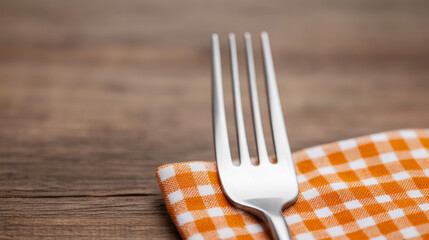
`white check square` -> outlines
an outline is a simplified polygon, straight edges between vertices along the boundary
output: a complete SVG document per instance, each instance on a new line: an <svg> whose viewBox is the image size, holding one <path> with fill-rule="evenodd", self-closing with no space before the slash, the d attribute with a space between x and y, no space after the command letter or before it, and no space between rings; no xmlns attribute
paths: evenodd
<svg viewBox="0 0 429 240"><path fill-rule="evenodd" d="M376 225L376 224L373 218L372 217L368 217L368 218L358 220L357 222L361 229L362 229L372 226Z"/></svg>
<svg viewBox="0 0 429 240"><path fill-rule="evenodd" d="M170 202L170 204L175 204L175 203L184 199L184 197L181 191L182 190L179 190L169 194L168 197L168 198Z"/></svg>
<svg viewBox="0 0 429 240"><path fill-rule="evenodd" d="M399 160L396 154L392 152L388 152L390 153L384 153L379 155L379 156L383 163L387 163L397 161Z"/></svg>
<svg viewBox="0 0 429 240"><path fill-rule="evenodd" d="M200 196L214 195L212 194L214 194L214 190L212 186L210 185L201 185L203 186L199 185L201 186L197 186Z"/></svg>
<svg viewBox="0 0 429 240"><path fill-rule="evenodd" d="M218 207L214 208L211 208L206 211L208 211L208 215L211 217L219 217L224 215L222 209Z"/></svg>
<svg viewBox="0 0 429 240"><path fill-rule="evenodd" d="M407 239L419 236L419 234L415 227L408 227L410 228L402 229L400 231L402 235L403 235L405 239Z"/></svg>
<svg viewBox="0 0 429 240"><path fill-rule="evenodd" d="M345 233L343 229L339 226L335 227L333 227L326 230L328 232L331 237L342 236L340 235L345 235Z"/></svg>
<svg viewBox="0 0 429 240"><path fill-rule="evenodd" d="M379 184L378 180L375 178L371 178L367 179L363 179L362 182L365 186L375 185Z"/></svg>
<svg viewBox="0 0 429 240"><path fill-rule="evenodd" d="M415 131L411 130L401 130L400 133L401 136L405 139L417 138L417 133Z"/></svg>
<svg viewBox="0 0 429 240"><path fill-rule="evenodd" d="M303 175L299 174L301 175L297 175L297 179L298 183L301 183L307 181L307 178Z"/></svg>
<svg viewBox="0 0 429 240"><path fill-rule="evenodd" d="M411 176L405 171L401 172L400 172L392 175L393 178L397 181L398 181L411 178Z"/></svg>
<svg viewBox="0 0 429 240"><path fill-rule="evenodd" d="M376 197L375 198L378 203L383 203L392 201L391 197L388 195L385 195Z"/></svg>
<svg viewBox="0 0 429 240"><path fill-rule="evenodd" d="M178 223L179 226L181 226L187 223L194 221L194 219L190 212L186 212L184 213L183 213L177 216L176 219Z"/></svg>
<svg viewBox="0 0 429 240"><path fill-rule="evenodd" d="M318 217L318 218L322 218L326 217L331 216L333 215L332 211L327 207L321 209L317 209L316 208L315 213Z"/></svg>
<svg viewBox="0 0 429 240"><path fill-rule="evenodd" d="M200 234L195 234L191 236L187 239L190 240L204 240L204 237Z"/></svg>
<svg viewBox="0 0 429 240"><path fill-rule="evenodd" d="M418 190L411 190L413 191L408 191L407 193L409 197L414 198L418 198L423 197L423 194Z"/></svg>
<svg viewBox="0 0 429 240"><path fill-rule="evenodd" d="M373 142L377 142L388 141L388 138L386 134L384 133L376 133L378 134L373 134L372 133L371 138Z"/></svg>
<svg viewBox="0 0 429 240"><path fill-rule="evenodd" d="M367 166L364 160L362 159L357 159L359 160L354 160L356 161L349 162L349 167L350 165L351 169L356 170L364 168L368 167Z"/></svg>
<svg viewBox="0 0 429 240"><path fill-rule="evenodd" d="M303 233L298 235L297 235L294 237L298 240L311 240L315 239L311 233Z"/></svg>
<svg viewBox="0 0 429 240"><path fill-rule="evenodd" d="M301 217L299 216L301 215L295 214L287 217L286 216L286 221L288 224L292 224L296 223L301 222L303 221Z"/></svg>
<svg viewBox="0 0 429 240"><path fill-rule="evenodd" d="M347 209L354 209L359 208L364 206L357 200L352 200L354 201L350 201L343 204L345 205Z"/></svg>
<svg viewBox="0 0 429 240"><path fill-rule="evenodd" d="M322 147L312 147L314 148L310 148L305 150L309 157L315 159L313 158L317 158L321 157L326 156L326 155Z"/></svg>
<svg viewBox="0 0 429 240"><path fill-rule="evenodd" d="M231 228L225 228L217 230L219 237L222 239L230 238L235 236L235 234Z"/></svg>
<svg viewBox="0 0 429 240"><path fill-rule="evenodd" d="M429 158L429 154L427 150L423 148L419 149L413 150L411 152L412 156L416 159L427 158Z"/></svg>
<svg viewBox="0 0 429 240"><path fill-rule="evenodd" d="M424 211L429 211L429 203L424 203L426 204L420 204L419 207Z"/></svg>
<svg viewBox="0 0 429 240"><path fill-rule="evenodd" d="M382 236L377 236L379 237L372 238L369 240L386 240L386 237Z"/></svg>
<svg viewBox="0 0 429 240"><path fill-rule="evenodd" d="M263 230L262 226L259 224L253 224L249 225L246 225L246 227L249 233L253 234L256 233L262 232Z"/></svg>
<svg viewBox="0 0 429 240"><path fill-rule="evenodd" d="M347 140L339 141L338 143L341 150L345 150L357 147L357 144L355 140L351 139Z"/></svg>
<svg viewBox="0 0 429 240"><path fill-rule="evenodd" d="M335 190L339 190L348 188L347 184L343 182L339 182L335 183L331 183L330 186Z"/></svg>
<svg viewBox="0 0 429 240"><path fill-rule="evenodd" d="M311 189L311 190L306 191L302 193L303 197L308 200L311 199L316 198L314 197L320 196L319 192L315 189Z"/></svg>
<svg viewBox="0 0 429 240"><path fill-rule="evenodd" d="M396 210L392 210L388 212L388 213L392 219L395 219L405 216L405 212L404 214L403 210L399 209L394 209Z"/></svg>
<svg viewBox="0 0 429 240"><path fill-rule="evenodd" d="M191 163L189 164L191 168L191 170L192 172L205 171L207 170L205 165L204 163L200 163L196 162L197 163Z"/></svg>
<svg viewBox="0 0 429 240"><path fill-rule="evenodd" d="M158 171L159 177L160 175L161 182L166 180L167 179L174 176L175 174L174 167L172 166L167 167L163 168Z"/></svg>
<svg viewBox="0 0 429 240"><path fill-rule="evenodd" d="M331 166L328 167L320 168L318 170L322 175L333 174L335 173L335 169Z"/></svg>

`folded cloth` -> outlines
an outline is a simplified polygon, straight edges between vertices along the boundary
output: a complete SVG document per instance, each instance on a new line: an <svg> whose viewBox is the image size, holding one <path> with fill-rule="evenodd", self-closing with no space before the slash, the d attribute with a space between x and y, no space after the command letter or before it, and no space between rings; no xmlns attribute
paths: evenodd
<svg viewBox="0 0 429 240"><path fill-rule="evenodd" d="M314 147L293 153L300 192L296 203L282 212L295 239L429 239L429 129L419 129L415 130L402 130L376 134ZM200 239L269 239L270 235L264 223L259 219L232 206L225 197L220 186L215 163L211 162L187 162L165 165L158 168L156 174L169 213L183 239L195 240Z"/></svg>

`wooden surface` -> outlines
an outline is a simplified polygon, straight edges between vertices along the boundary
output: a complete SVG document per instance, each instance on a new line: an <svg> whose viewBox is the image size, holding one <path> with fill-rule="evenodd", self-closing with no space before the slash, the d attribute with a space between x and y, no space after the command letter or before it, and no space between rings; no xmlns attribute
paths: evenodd
<svg viewBox="0 0 429 240"><path fill-rule="evenodd" d="M0 239L175 239L180 238L168 215L154 175L155 168L166 163L195 160L213 161L210 94L210 33L215 32L222 34L222 49L226 50L226 34L231 31L241 35L246 31L253 33L255 42L261 29L269 32L290 141L294 151L315 145L377 132L401 128L421 128L429 126L429 1L370 0L352 1L347 0L247 1L192 1L188 0L108 1L33 1L0 1ZM224 72L228 115L233 116L227 68ZM260 51L256 50L258 76L261 81ZM249 104L245 101L245 118L250 117ZM248 88L242 72L243 92ZM261 104L265 104L264 91L260 91ZM239 42L241 60L243 44ZM223 51L225 65L227 52Z"/></svg>

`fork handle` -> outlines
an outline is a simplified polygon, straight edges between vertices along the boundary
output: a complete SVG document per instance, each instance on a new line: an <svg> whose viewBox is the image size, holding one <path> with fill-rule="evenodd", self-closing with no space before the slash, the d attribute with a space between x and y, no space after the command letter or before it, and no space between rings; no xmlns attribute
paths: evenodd
<svg viewBox="0 0 429 240"><path fill-rule="evenodd" d="M287 224L283 216L281 211L277 211L279 212L269 213L264 213L265 216L269 224L268 225L274 239L277 240L291 240L293 239L291 233Z"/></svg>

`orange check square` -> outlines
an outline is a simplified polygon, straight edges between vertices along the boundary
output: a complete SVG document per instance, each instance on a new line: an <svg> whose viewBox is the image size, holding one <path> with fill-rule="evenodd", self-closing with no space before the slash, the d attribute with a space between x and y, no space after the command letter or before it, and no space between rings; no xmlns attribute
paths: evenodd
<svg viewBox="0 0 429 240"><path fill-rule="evenodd" d="M420 138L420 140L423 146L424 147L428 149L429 149L429 138Z"/></svg>
<svg viewBox="0 0 429 240"><path fill-rule="evenodd" d="M256 239L251 236L253 235L248 234L244 235L241 235L237 236L237 240L253 240Z"/></svg>
<svg viewBox="0 0 429 240"><path fill-rule="evenodd" d="M208 217L206 218L200 219L195 221L195 224L197 228L200 232L203 232L212 231L216 229L215 224L214 224L212 219Z"/></svg>
<svg viewBox="0 0 429 240"><path fill-rule="evenodd" d="M407 198L405 199L399 199L394 201L397 206L401 208L405 208L410 207L416 204L414 200Z"/></svg>
<svg viewBox="0 0 429 240"><path fill-rule="evenodd" d="M316 170L316 168L312 161L310 160L306 160L308 161L303 161L297 164L298 167L302 173L305 173Z"/></svg>
<svg viewBox="0 0 429 240"><path fill-rule="evenodd" d="M318 219L312 219L304 221L304 223L308 229L308 230L312 231L319 230L324 228L324 226L320 220Z"/></svg>
<svg viewBox="0 0 429 240"><path fill-rule="evenodd" d="M351 211L341 211L343 212L335 213L334 215L337 220L340 224L345 224L356 221L356 220L350 212ZM357 232L356 234L358 234Z"/></svg>
<svg viewBox="0 0 429 240"><path fill-rule="evenodd" d="M387 194L391 195L403 192L403 188L396 182L387 182L385 183L380 183L381 186L385 192Z"/></svg>
<svg viewBox="0 0 429 240"><path fill-rule="evenodd" d="M413 180L418 188L421 189L427 189L429 185L429 178L427 177L416 177L414 178L413 179Z"/></svg>
<svg viewBox="0 0 429 240"><path fill-rule="evenodd" d="M424 213L420 212L408 215L407 216L409 221L414 225L420 225L424 224L429 223L428 217Z"/></svg>
<svg viewBox="0 0 429 240"><path fill-rule="evenodd" d="M329 184L329 183L325 178L324 176L317 176L317 177L310 179L309 182L314 186L318 187L323 186Z"/></svg>
<svg viewBox="0 0 429 240"><path fill-rule="evenodd" d="M209 171L210 172L207 172L209 179L210 183L213 184L217 184L215 185L219 184L219 180L218 177L217 172L213 172Z"/></svg>
<svg viewBox="0 0 429 240"><path fill-rule="evenodd" d="M359 181L359 178L354 171L346 171L342 172L339 172L338 175L344 182L350 182Z"/></svg>
<svg viewBox="0 0 429 240"><path fill-rule="evenodd" d="M180 188L183 189L184 189L197 186L195 181L193 177L193 173L192 172L188 172L186 173L178 174L176 177L176 179L178 183Z"/></svg>
<svg viewBox="0 0 429 240"><path fill-rule="evenodd" d="M361 145L358 147L362 157L365 158L372 157L378 155L378 152L376 148L374 143L370 143L362 145Z"/></svg>
<svg viewBox="0 0 429 240"><path fill-rule="evenodd" d="M297 212L312 212L314 211L311 207L307 201L299 201L294 204L294 208L295 208Z"/></svg>
<svg viewBox="0 0 429 240"><path fill-rule="evenodd" d="M370 238L362 231L364 230L361 230L347 234L348 238L351 239L357 239L361 240L368 239Z"/></svg>
<svg viewBox="0 0 429 240"><path fill-rule="evenodd" d="M336 152L331 154L330 154L327 156L331 164L336 165L340 164L347 163L347 158L346 160L345 156L343 152Z"/></svg>
<svg viewBox="0 0 429 240"><path fill-rule="evenodd" d="M230 205L230 204L226 198L225 198L223 194L215 194L217 204L221 207L229 207Z"/></svg>
<svg viewBox="0 0 429 240"><path fill-rule="evenodd" d="M378 227L381 233L385 235L398 230L397 226L392 222L394 221L388 221L381 223L377 224Z"/></svg>
<svg viewBox="0 0 429 240"><path fill-rule="evenodd" d="M367 188L363 186L361 187L351 187L350 190L356 197L356 198L361 199L369 198L373 197L373 196L370 190Z"/></svg>
<svg viewBox="0 0 429 240"><path fill-rule="evenodd" d="M390 175L390 173L387 168L383 165L379 164L381 165L377 165L368 167L368 169L374 177L378 177L383 176Z"/></svg>
<svg viewBox="0 0 429 240"><path fill-rule="evenodd" d="M404 139L392 139L394 140L390 140L390 143L392 147L395 151L402 151L409 150L408 146Z"/></svg>
<svg viewBox="0 0 429 240"><path fill-rule="evenodd" d="M404 159L406 160L401 160L400 162L404 169L407 170L421 170L421 168L419 164L418 164L416 160L412 159Z"/></svg>
<svg viewBox="0 0 429 240"><path fill-rule="evenodd" d="M186 198L185 201L187 208L190 211L198 210L202 210L205 209L205 205L201 197L194 197L190 198Z"/></svg>
<svg viewBox="0 0 429 240"><path fill-rule="evenodd" d="M234 214L232 215L226 215L225 218L229 227L233 228L236 227L241 227L245 226L245 224L241 215L239 214Z"/></svg>
<svg viewBox="0 0 429 240"><path fill-rule="evenodd" d="M325 203L330 206L334 206L343 203L343 201L340 197L338 193L334 192L332 192L322 195L322 197Z"/></svg>
<svg viewBox="0 0 429 240"><path fill-rule="evenodd" d="M385 210L381 204L372 204L374 205L369 205L365 207L368 213L373 216L377 215L381 213L385 212Z"/></svg>

